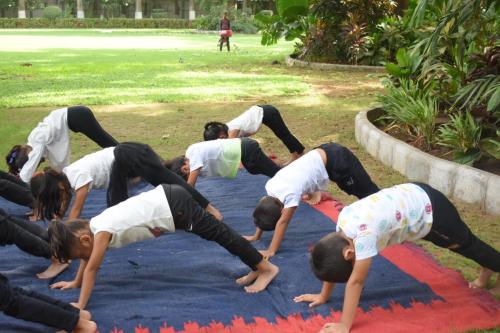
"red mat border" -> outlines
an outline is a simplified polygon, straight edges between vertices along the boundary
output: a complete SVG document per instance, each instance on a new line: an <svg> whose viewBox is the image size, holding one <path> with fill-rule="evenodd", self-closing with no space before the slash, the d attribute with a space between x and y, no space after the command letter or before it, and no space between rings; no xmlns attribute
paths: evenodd
<svg viewBox="0 0 500 333"><path fill-rule="evenodd" d="M428 285L436 295L440 296L446 301L433 301L429 304L414 302L411 308L404 308L398 304L394 304L388 309L373 307L367 313L358 308L357 318L350 332L357 333L399 332L412 333L431 332L435 333L464 332L475 329L488 329L500 326L500 302L484 290L472 289L468 288L468 284L458 272L442 267L426 252L422 248L410 243L392 246L383 251L381 255L406 273L411 275L420 282ZM304 319L299 315L292 315L286 318L277 318L275 323L269 323L265 318L255 318L255 323L247 323L240 317L236 318L228 325L214 322L207 326L200 326L196 323L186 323L183 330L177 331L165 325L157 330L153 330L140 326L135 329L135 333L271 333L282 332L291 333L318 332L325 323L339 320L340 314L340 310L332 312L330 316L324 317L317 315ZM326 200L313 207L333 220L337 220L339 212L343 205L335 200ZM116 329L110 333L124 333L123 330Z"/></svg>

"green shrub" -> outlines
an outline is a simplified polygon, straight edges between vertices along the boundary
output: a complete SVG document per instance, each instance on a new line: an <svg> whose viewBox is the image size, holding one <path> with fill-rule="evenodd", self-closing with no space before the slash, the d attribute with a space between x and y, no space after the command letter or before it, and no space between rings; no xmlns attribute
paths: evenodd
<svg viewBox="0 0 500 333"><path fill-rule="evenodd" d="M0 28L71 28L78 28L89 29L93 28L104 29L115 29L120 28L139 29L143 28L150 29L158 28L163 29L184 29L191 28L191 24L189 20L181 19L145 19L139 20L124 18L114 18L101 20L97 18L87 18L83 20L74 18L63 18L56 20L51 20L43 18L28 19L6 18L0 18Z"/></svg>
<svg viewBox="0 0 500 333"><path fill-rule="evenodd" d="M168 18L168 13L166 10L159 8L157 9L152 9L151 16L151 18L155 19L164 18Z"/></svg>
<svg viewBox="0 0 500 333"><path fill-rule="evenodd" d="M437 101L430 93L431 89L425 90L411 80L401 79L398 86L388 79L385 83L387 94L379 96L379 100L382 104L386 113L381 119L388 120L406 132L413 140L416 145L427 150L431 148L435 138L435 123L438 112L438 105Z"/></svg>
<svg viewBox="0 0 500 333"><path fill-rule="evenodd" d="M57 6L48 6L43 9L43 17L50 20L56 20L54 19L59 18L62 16L62 12L60 8Z"/></svg>
<svg viewBox="0 0 500 333"><path fill-rule="evenodd" d="M452 149L454 155L454 159L456 162L470 165L481 157L480 146L480 142L482 130L481 124L475 121L470 113L466 111L465 115L454 114L450 116L450 122L441 126L438 130L438 144Z"/></svg>

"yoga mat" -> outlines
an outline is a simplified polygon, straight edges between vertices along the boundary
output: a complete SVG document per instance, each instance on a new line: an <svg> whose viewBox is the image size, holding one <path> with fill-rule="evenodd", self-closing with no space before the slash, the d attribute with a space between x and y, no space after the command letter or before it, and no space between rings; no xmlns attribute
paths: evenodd
<svg viewBox="0 0 500 333"><path fill-rule="evenodd" d="M245 265L214 242L210 242L182 231L107 252L88 306L101 332L169 333L180 332L317 332L326 322L339 320L343 300L344 284L338 285L328 303L313 309L302 303L297 304L292 301L294 296L304 293L319 293L322 284L312 275L308 260L309 252L315 241L335 229L334 222L342 205L330 199L312 207L301 203L288 229L280 250L272 260L280 269L280 273L264 292L249 295L233 281L250 271ZM484 291L468 289L466 282L457 272L441 267L419 247L408 244L391 247L375 258L363 292L358 314L351 332L461 332L473 329L488 328L500 325L500 303ZM257 202L265 193L264 187L267 177L251 175L241 170L236 179L211 178L199 180L197 187L224 214L224 222L242 234L253 234L252 212ZM62 291L49 289L48 285L53 282L73 279L78 266L76 262L67 270L51 281L37 280L35 274L45 269L50 262L29 255L12 246L1 248L0 272L8 277L12 285L36 290L68 302L78 300L79 290ZM14 319L0 314L0 332L42 332L51 331L47 327ZM82 217L89 218L105 209L105 192L95 190L89 194ZM28 209L0 200L0 207L13 214L22 216ZM259 249L267 249L273 233L266 232L261 240L254 245ZM136 193L152 188L142 182L131 191Z"/></svg>

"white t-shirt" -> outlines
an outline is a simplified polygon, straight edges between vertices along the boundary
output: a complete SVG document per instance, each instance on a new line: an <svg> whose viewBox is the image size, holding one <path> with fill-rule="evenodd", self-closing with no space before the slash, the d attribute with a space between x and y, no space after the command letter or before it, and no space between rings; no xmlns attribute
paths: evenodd
<svg viewBox="0 0 500 333"><path fill-rule="evenodd" d="M90 183L89 191L93 188L108 188L109 183L111 168L115 158L114 155L114 151L115 147L109 147L87 155L71 164L62 170L67 177L71 186L75 191L85 185Z"/></svg>
<svg viewBox="0 0 500 333"><path fill-rule="evenodd" d="M25 182L29 182L36 170L42 157L45 157L51 167L60 172L63 168L69 164L70 160L70 143L69 128L67 122L67 108L61 108L53 111L46 117L32 130L28 138L27 143L32 149L28 156L28 160L24 165L20 172L20 178Z"/></svg>
<svg viewBox="0 0 500 333"><path fill-rule="evenodd" d="M263 114L263 108L259 106L254 105L242 114L236 118L227 123L229 131L235 129L239 130L239 137L245 137L250 136L256 133L260 128L262 124Z"/></svg>
<svg viewBox="0 0 500 333"><path fill-rule="evenodd" d="M93 234L96 235L103 231L111 233L112 235L108 248L117 248L125 246L131 243L153 238L156 236L153 232L175 232L175 227L171 211L162 184L153 189L130 198L116 205L105 210L100 214L90 220L90 228Z"/></svg>
<svg viewBox="0 0 500 333"><path fill-rule="evenodd" d="M189 159L190 169L191 172L201 168L200 172L200 176L204 177L219 176L229 178L235 178L241 161L241 139L237 138L233 139L222 139L206 141L201 142L190 145L187 150L185 156Z"/></svg>
<svg viewBox="0 0 500 333"><path fill-rule="evenodd" d="M323 161L319 152L316 149L309 152L280 170L267 182L265 187L267 194L280 200L283 204L284 208L295 207L299 205L303 194L326 190L329 182L329 178Z"/></svg>
<svg viewBox="0 0 500 333"><path fill-rule="evenodd" d="M389 245L420 239L426 236L431 228L433 219L431 202L425 191L420 187L414 184L409 183L394 186L380 191L362 199L344 208L339 215L337 226L337 231L343 231L345 235L353 240L355 248L356 259L360 260L372 257Z"/></svg>

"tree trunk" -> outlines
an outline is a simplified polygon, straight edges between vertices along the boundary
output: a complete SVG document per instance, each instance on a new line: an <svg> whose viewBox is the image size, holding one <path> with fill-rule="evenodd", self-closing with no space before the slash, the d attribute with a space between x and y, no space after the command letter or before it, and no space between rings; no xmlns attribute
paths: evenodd
<svg viewBox="0 0 500 333"><path fill-rule="evenodd" d="M18 0L18 18L26 18L25 1L26 0Z"/></svg>
<svg viewBox="0 0 500 333"><path fill-rule="evenodd" d="M194 0L189 0L189 13L188 18L190 21L195 20L196 16L194 4Z"/></svg>
<svg viewBox="0 0 500 333"><path fill-rule="evenodd" d="M83 4L83 0L77 0L77 18L79 19L83 19L85 17L84 12Z"/></svg>
<svg viewBox="0 0 500 333"><path fill-rule="evenodd" d="M141 0L136 0L135 5L135 19L142 19L143 17L142 7L142 3Z"/></svg>

